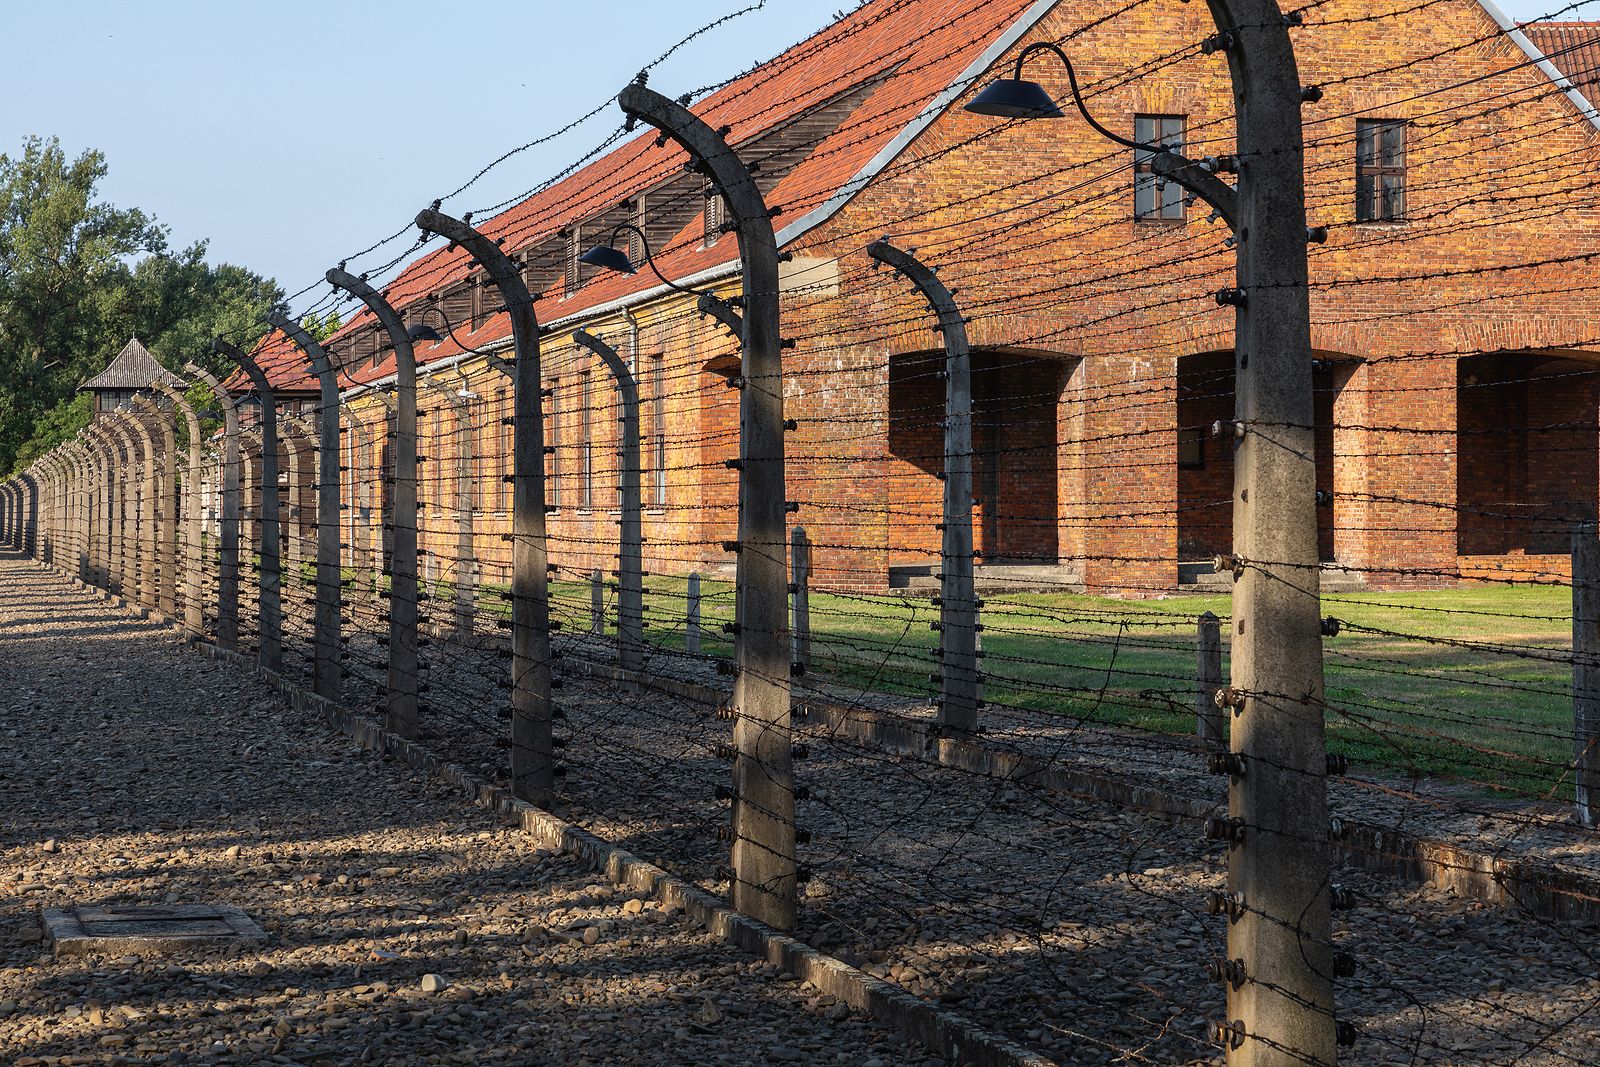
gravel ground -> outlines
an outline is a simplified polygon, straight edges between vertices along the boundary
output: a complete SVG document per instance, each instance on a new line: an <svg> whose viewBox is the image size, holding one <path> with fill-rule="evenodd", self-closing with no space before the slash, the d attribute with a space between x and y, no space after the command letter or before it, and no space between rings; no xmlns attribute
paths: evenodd
<svg viewBox="0 0 1600 1067"><path fill-rule="evenodd" d="M25 561L0 560L0 812L0 1061L11 1065L151 1063L274 1064L937 1063L870 1021L709 937L684 918L625 892L392 761L378 761L316 722L285 709L239 673L187 651L163 629L134 621ZM169 957L50 958L37 925L41 908L133 902L224 903L241 907L265 928L270 940L260 948Z"/></svg>
<svg viewBox="0 0 1600 1067"><path fill-rule="evenodd" d="M813 729L805 732L811 756L796 767L811 796L799 804L799 826L812 835L800 858L815 874L803 891L800 934L811 943L1066 1063L1218 1063L1207 1025L1224 1014L1223 992L1202 974L1225 942L1225 921L1204 912L1204 893L1222 886L1225 852L1188 826L883 753ZM1357 976L1339 983L1338 1010L1362 1035L1343 1062L1367 1064L1593 1064L1600 1041L1600 928L1520 918L1475 902L1346 870L1338 878L1357 893L1360 905L1336 916L1336 942L1356 958ZM729 780L728 765L713 753L730 729L702 706L562 672L566 773L559 813L715 892L725 892L726 844L717 837L729 814L713 790ZM426 742L490 777L503 779L502 723L488 710L503 704L504 659L436 641L425 650L432 688ZM352 656L374 698L381 650L357 638Z"/></svg>

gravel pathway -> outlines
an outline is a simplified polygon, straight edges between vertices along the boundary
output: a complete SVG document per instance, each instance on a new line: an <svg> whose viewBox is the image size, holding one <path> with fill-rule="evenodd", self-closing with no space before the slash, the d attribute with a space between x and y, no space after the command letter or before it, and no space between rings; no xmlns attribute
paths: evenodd
<svg viewBox="0 0 1600 1067"><path fill-rule="evenodd" d="M134 621L28 562L0 559L0 931L0 1062L21 1067L42 1064L562 1064L937 1063L875 1024L706 935L683 917L619 889L393 761L380 761L283 706L239 673L187 651L164 629ZM155 957L52 959L37 924L41 908L133 902L225 903L241 907L265 928L270 940L260 949Z"/></svg>
<svg viewBox="0 0 1600 1067"><path fill-rule="evenodd" d="M802 862L814 872L802 895L799 936L818 947L1067 1064L1217 1064L1222 1060L1207 1028L1224 1014L1224 993L1203 972L1225 943L1226 920L1205 912L1205 892L1222 888L1226 851L1184 824L883 752L813 727L802 731L810 750L795 772L810 793L798 806ZM1335 877L1355 893L1358 905L1335 916L1335 943L1354 958L1355 975L1337 983L1338 1017L1357 1026L1360 1038L1342 1062L1364 1064L1488 1064L1593 1065L1600 1038L1600 926L1549 922L1344 868ZM727 803L714 792L729 781L728 763L715 753L730 727L703 706L561 670L565 771L558 813L716 893L725 893ZM437 640L424 649L432 691L424 741L490 778L503 778L502 657ZM354 662L376 665L382 652L356 637Z"/></svg>

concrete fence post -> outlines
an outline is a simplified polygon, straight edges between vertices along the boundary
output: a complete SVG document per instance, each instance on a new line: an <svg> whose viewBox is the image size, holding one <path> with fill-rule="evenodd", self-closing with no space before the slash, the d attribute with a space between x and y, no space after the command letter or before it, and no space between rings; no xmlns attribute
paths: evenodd
<svg viewBox="0 0 1600 1067"><path fill-rule="evenodd" d="M1572 645L1573 730L1575 797L1575 819L1582 826L1592 828L1600 827L1600 530L1594 523L1583 523L1574 530L1571 555L1573 632Z"/></svg>
<svg viewBox="0 0 1600 1067"><path fill-rule="evenodd" d="M335 266L325 273L330 284L361 299L382 325L396 354L393 455L394 492L388 495L389 507L380 521L392 529L389 569L388 649L385 718L389 729L405 737L415 737L419 729L418 587L416 418L416 375L413 343L398 312L366 280Z"/></svg>
<svg viewBox="0 0 1600 1067"><path fill-rule="evenodd" d="M282 577L279 466L280 452L275 395L266 374L249 355L220 338L213 341L213 351L231 359L244 370L252 383L260 411L260 443L261 447L259 495L260 523L258 578L258 663L264 669L278 674L282 669Z"/></svg>
<svg viewBox="0 0 1600 1067"><path fill-rule="evenodd" d="M791 542L792 646L792 655L796 673L803 674L810 667L810 656L809 577L811 568L811 547L809 539L803 527L797 526L792 529Z"/></svg>
<svg viewBox="0 0 1600 1067"><path fill-rule="evenodd" d="M195 637L205 636L205 620L203 580L205 566L204 539L204 445L199 417L182 391L165 383L156 386L168 399L184 422L187 440L187 453L183 469L181 490L174 486L172 492L182 509L183 626Z"/></svg>
<svg viewBox="0 0 1600 1067"><path fill-rule="evenodd" d="M1065 50L1051 42L1033 42L1018 53L1016 79L1028 55L1051 51L1066 65L1075 103L1085 122L1104 138L1141 154L1153 173L1206 201L1237 238L1235 285L1217 290L1216 304L1235 309L1236 425L1246 431L1234 440L1233 545L1240 562L1232 606L1229 815L1206 824L1212 837L1228 841L1228 959L1240 961L1239 980L1226 983L1228 1014L1216 1027L1230 1067L1287 1067L1336 1062L1339 1045L1354 1038L1336 1019L1332 978L1331 867L1326 781L1327 763L1315 470L1315 418L1306 243L1316 235L1307 228L1301 107L1305 100L1290 34L1299 19L1286 17L1275 0L1207 0L1218 31L1210 40L1228 61L1235 105L1236 150L1203 167L1172 145L1132 141L1096 121L1085 105ZM1044 112L1017 109L981 94L966 106L981 113L1025 117ZM1238 171L1236 187L1216 176Z"/></svg>
<svg viewBox="0 0 1600 1067"><path fill-rule="evenodd" d="M512 556L512 696L511 779L514 795L546 807L554 797L555 764L551 698L552 678L546 524L544 434L539 330L532 299L518 267L497 244L472 227L431 207L419 213L415 222L424 233L437 234L460 246L489 274L497 286L511 320L515 358L512 362L514 405Z"/></svg>
<svg viewBox="0 0 1600 1067"><path fill-rule="evenodd" d="M586 331L578 330L573 333L574 341L596 354L607 367L616 385L619 402L619 518L617 568L618 663L623 670L637 671L643 664L642 479L639 397L636 376L613 347Z"/></svg>
<svg viewBox="0 0 1600 1067"><path fill-rule="evenodd" d="M475 547L475 501L472 489L476 459L469 397L462 395L466 390L466 378L463 371L457 387L428 378L425 384L450 407L455 419L455 444L453 465L456 482L454 503L456 534L456 558L453 573L453 628L458 634L467 635L473 632L477 609L476 598L478 571ZM432 462L443 462L440 457L432 457Z"/></svg>
<svg viewBox="0 0 1600 1067"><path fill-rule="evenodd" d="M595 635L603 635L605 631L604 587L604 579L603 572L599 569L593 569L590 574L590 632Z"/></svg>
<svg viewBox="0 0 1600 1067"><path fill-rule="evenodd" d="M136 602L144 611L156 611L156 588L158 556L161 544L157 529L159 485L159 474L156 461L156 439L145 414L136 409L128 415L127 424L134 435L141 455L141 463L135 485L137 508L136 530L137 554Z"/></svg>
<svg viewBox="0 0 1600 1067"><path fill-rule="evenodd" d="M239 635L239 539L241 474L240 429L237 409L232 398L215 377L191 361L185 365L188 373L206 385L220 406L223 416L223 449L221 467L221 509L218 560L217 644L225 650L237 651Z"/></svg>
<svg viewBox="0 0 1600 1067"><path fill-rule="evenodd" d="M978 603L975 591L972 516L972 400L970 347L963 315L951 291L926 264L884 239L869 244L868 253L874 260L890 266L914 285L935 313L944 349L943 497L939 583L940 682L939 722L953 732L970 733L977 729L979 704Z"/></svg>
<svg viewBox="0 0 1600 1067"><path fill-rule="evenodd" d="M173 412L161 409L151 398L142 396L135 399L135 405L151 430L159 458L159 464L155 473L155 521L154 534L157 577L153 596L155 608L164 619L175 621L177 616L176 605L178 516L179 502L177 479L176 435Z"/></svg>
<svg viewBox="0 0 1600 1067"><path fill-rule="evenodd" d="M292 319L276 310L267 314L268 325L284 334L307 358L307 369L318 378L320 392L316 418L318 436L316 496L316 580L313 647L313 689L318 695L335 700L342 695L342 612L341 521L342 499L339 375L325 349Z"/></svg>
<svg viewBox="0 0 1600 1067"><path fill-rule="evenodd" d="M750 171L719 132L682 105L636 82L619 93L618 102L630 122L644 121L687 149L692 165L709 176L727 204L739 247L744 307L741 344L740 479L736 573L734 719L733 904L736 909L782 931L794 927L797 902L796 838L788 624L787 525L779 260L771 213Z"/></svg>
<svg viewBox="0 0 1600 1067"><path fill-rule="evenodd" d="M1195 702L1197 721L1197 736L1202 743L1213 748L1227 745L1223 709L1216 703L1216 695L1222 688L1222 648L1219 618L1213 612L1207 611L1200 615L1197 624L1197 657Z"/></svg>

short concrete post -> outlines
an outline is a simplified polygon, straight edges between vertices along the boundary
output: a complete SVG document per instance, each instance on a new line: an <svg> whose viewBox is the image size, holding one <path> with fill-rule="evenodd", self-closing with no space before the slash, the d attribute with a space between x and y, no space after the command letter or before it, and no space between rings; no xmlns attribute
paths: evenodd
<svg viewBox="0 0 1600 1067"><path fill-rule="evenodd" d="M1195 701L1198 738L1203 744L1214 748L1227 745L1223 710L1216 702L1217 694L1222 688L1222 648L1219 617L1207 610L1199 617L1197 627L1197 664Z"/></svg>
<svg viewBox="0 0 1600 1067"><path fill-rule="evenodd" d="M623 671L637 671L643 666L642 476L639 397L636 376L613 347L586 331L574 332L574 341L595 353L607 367L616 385L619 402L619 511L617 588L618 662Z"/></svg>
<svg viewBox="0 0 1600 1067"><path fill-rule="evenodd" d="M686 596L685 651L691 655L699 655L701 650L701 577L698 571L688 574Z"/></svg>
<svg viewBox="0 0 1600 1067"><path fill-rule="evenodd" d="M190 374L205 383L221 407L224 420L224 437L222 463L222 496L219 545L217 644L225 650L236 651L238 646L240 486L241 475L240 430L237 410L232 398L213 375L191 362L185 365Z"/></svg>
<svg viewBox="0 0 1600 1067"><path fill-rule="evenodd" d="M603 635L605 631L604 588L604 578L601 570L595 568L590 575L590 603L591 611L590 632L595 635Z"/></svg>
<svg viewBox="0 0 1600 1067"><path fill-rule="evenodd" d="M341 536L341 501L340 407L337 372L322 346L288 317L274 312L268 316L269 324L285 333L308 358L310 371L318 377L320 392L317 416L318 436L316 591L313 664L313 688L318 695L337 700L342 691L341 642L342 581L340 548Z"/></svg>
<svg viewBox="0 0 1600 1067"><path fill-rule="evenodd" d="M977 729L979 704L978 603L975 590L972 521L972 405L970 349L964 319L953 294L931 269L910 254L881 239L869 245L868 255L906 277L921 293L937 316L936 332L942 335L944 349L945 409L943 448L943 499L938 630L941 652L939 722L952 731L969 733Z"/></svg>
<svg viewBox="0 0 1600 1067"><path fill-rule="evenodd" d="M796 673L803 674L810 666L809 579L811 564L811 545L803 527L795 526L791 535L791 568L792 580L790 588L792 599L792 652Z"/></svg>
<svg viewBox="0 0 1600 1067"><path fill-rule="evenodd" d="M1600 827L1600 531L1594 523L1584 523L1574 531L1571 556L1573 626L1572 649L1574 777L1575 785L1575 820L1587 828Z"/></svg>

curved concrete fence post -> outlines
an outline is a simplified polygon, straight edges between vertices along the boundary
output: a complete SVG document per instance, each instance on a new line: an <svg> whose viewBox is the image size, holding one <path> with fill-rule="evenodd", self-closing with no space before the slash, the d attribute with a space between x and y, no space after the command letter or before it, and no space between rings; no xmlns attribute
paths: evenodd
<svg viewBox="0 0 1600 1067"><path fill-rule="evenodd" d="M156 498L158 494L155 437L147 418L136 406L128 411L125 423L139 452L140 460L133 483L135 559L134 570L135 601L142 610L154 612L157 560L159 545L156 528L157 513Z"/></svg>
<svg viewBox="0 0 1600 1067"><path fill-rule="evenodd" d="M639 397L636 379L626 362L611 345L583 330L573 333L573 341L594 353L607 368L615 382L620 406L619 490L620 502L618 544L618 663L623 670L636 671L643 665L642 546L642 506Z"/></svg>
<svg viewBox="0 0 1600 1067"><path fill-rule="evenodd" d="M112 442L115 456L115 468L110 477L110 498L108 502L108 544L112 575L111 592L125 600L130 598L136 578L137 512L134 502L137 479L135 468L137 450L133 433L127 425L127 417L121 412L116 412L103 421Z"/></svg>
<svg viewBox="0 0 1600 1067"><path fill-rule="evenodd" d="M392 449L395 491L387 496L389 505L381 521L391 529L391 550L389 564L388 669L385 716L388 728L404 737L415 737L419 726L418 581L416 443L416 376L413 344L403 321L391 304L365 280L337 267L326 271L328 283L359 298L373 313L386 332L396 354L396 374Z"/></svg>
<svg viewBox="0 0 1600 1067"><path fill-rule="evenodd" d="M205 500L203 487L205 467L201 426L197 413L181 391L163 382L156 386L171 402L174 412L183 419L186 432L186 455L181 470L181 486L175 485L171 491L181 510L183 626L194 636L201 637L205 634L204 587L205 560L203 538Z"/></svg>
<svg viewBox="0 0 1600 1067"><path fill-rule="evenodd" d="M741 353L739 502L736 574L736 626L734 709L733 903L736 909L777 929L792 929L796 921L797 881L792 743L786 487L781 344L779 329L779 256L770 213L752 174L720 132L680 104L636 82L623 89L616 100L631 124L642 120L682 147L722 193L738 240L743 290Z"/></svg>
<svg viewBox="0 0 1600 1067"><path fill-rule="evenodd" d="M514 795L547 808L554 797L555 766L551 700L552 680L546 523L544 437L539 332L532 299L518 267L496 243L472 227L431 207L419 213L415 223L426 233L439 235L463 248L495 281L511 319L514 351L513 372L514 409L512 554L511 781Z"/></svg>
<svg viewBox="0 0 1600 1067"><path fill-rule="evenodd" d="M165 620L177 621L178 515L179 510L175 416L171 409L162 407L149 397L135 397L134 405L145 421L157 452L154 482L154 528L156 575L153 597L155 609Z"/></svg>
<svg viewBox="0 0 1600 1067"><path fill-rule="evenodd" d="M269 324L286 334L308 358L310 371L317 376L320 389L319 404L316 414L318 433L316 600L313 669L313 688L319 695L335 700L342 694L341 642L342 614L341 531L341 504L340 404L336 369L322 346L285 315L275 312L268 314Z"/></svg>
<svg viewBox="0 0 1600 1067"><path fill-rule="evenodd" d="M257 545L258 559L258 663L263 668L278 674L282 668L282 589L279 468L280 464L276 403L271 385L265 374L249 355L219 338L213 342L213 351L231 358L244 369L251 380L260 410L259 438L260 442L259 475L257 482L259 517Z"/></svg>
<svg viewBox="0 0 1600 1067"><path fill-rule="evenodd" d="M224 439L221 466L221 509L218 558L217 644L226 650L237 651L238 641L239 524L241 462L240 457L240 431L237 409L233 399L213 375L191 362L186 365L186 371L206 385L222 409L224 424Z"/></svg>
<svg viewBox="0 0 1600 1067"><path fill-rule="evenodd" d="M454 503L456 534L455 560L452 574L454 586L453 609L453 627L456 633L466 635L473 631L476 612L477 564L474 543L474 502L472 488L475 458L469 403L457 390L464 387L464 375L460 387L428 377L424 381L425 387L450 407L455 420L453 467L456 480L456 491ZM434 463L442 462L442 457L431 457Z"/></svg>
<svg viewBox="0 0 1600 1067"><path fill-rule="evenodd" d="M876 264L886 264L916 287L935 314L944 349L945 407L943 447L943 504L940 573L940 662L941 690L938 720L953 731L971 734L978 726L979 665L977 657L978 607L974 581L974 552L972 522L972 402L970 350L964 317L951 292L930 268L909 253L882 239L866 249Z"/></svg>

